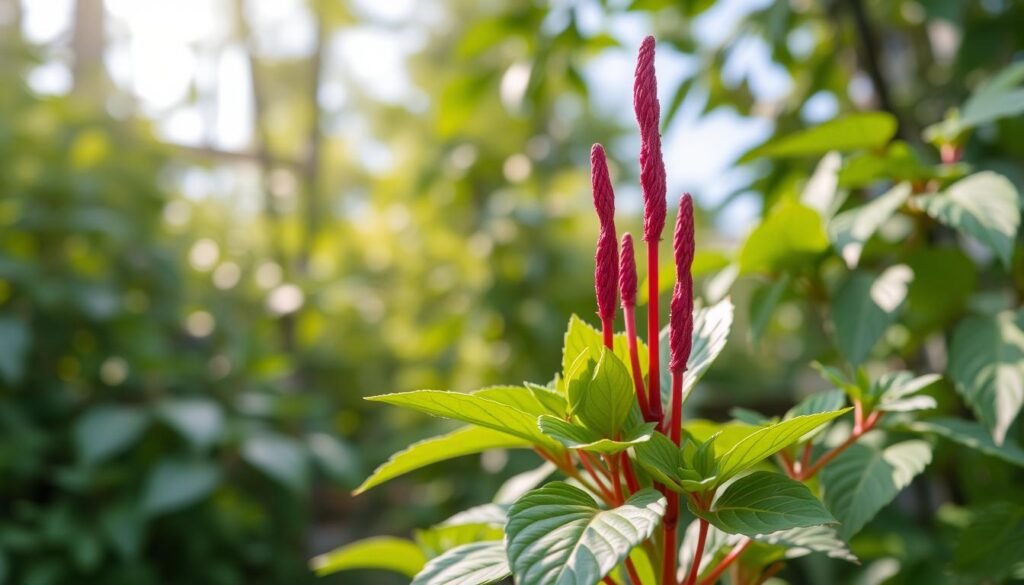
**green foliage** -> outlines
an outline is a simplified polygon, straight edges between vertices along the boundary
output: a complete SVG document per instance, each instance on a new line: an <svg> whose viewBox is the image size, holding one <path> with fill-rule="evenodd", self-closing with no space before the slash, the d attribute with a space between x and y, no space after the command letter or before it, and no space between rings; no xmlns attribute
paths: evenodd
<svg viewBox="0 0 1024 585"><path fill-rule="evenodd" d="M412 581L412 585L487 585L500 580L509 575L509 571L504 545L500 540L490 542L476 542L456 547L429 561L423 569Z"/></svg>
<svg viewBox="0 0 1024 585"><path fill-rule="evenodd" d="M819 156L833 150L844 152L881 147L887 144L896 132L897 122L892 115L881 112L865 112L867 113L852 114L833 120L812 128L773 140L753 150L744 157L749 160L761 157L779 158L788 157Z"/></svg>
<svg viewBox="0 0 1024 585"><path fill-rule="evenodd" d="M696 510L691 504L691 512L707 520L717 528L728 533L752 536L797 528L831 523L835 521L823 505L805 485L780 473L758 471L742 477L728 485L708 511Z"/></svg>
<svg viewBox="0 0 1024 585"><path fill-rule="evenodd" d="M753 231L744 243L738 255L740 268L742 273L790 271L796 269L828 248L828 238L820 215L813 209L801 203L793 201L783 201L776 205L762 222Z"/></svg>
<svg viewBox="0 0 1024 585"><path fill-rule="evenodd" d="M532 585L551 585L556 584L589 585L597 583L628 555L631 549L652 535L665 511L665 498L653 490L643 490L630 497L623 505L603 511L586 492L562 482L553 482L542 488L529 492L517 501L509 511L509 521L506 528L508 559L514 573L522 583Z"/></svg>
<svg viewBox="0 0 1024 585"><path fill-rule="evenodd" d="M331 552L314 558L311 564L317 574L322 575L344 570L369 568L393 571L413 578L425 567L427 560L420 548L410 541L391 537L375 537L339 548Z"/></svg>
<svg viewBox="0 0 1024 585"><path fill-rule="evenodd" d="M877 277L861 272L853 273L836 294L833 306L833 317L838 346L851 364L858 365L862 363L885 331L897 318L907 296L909 283L913 280L913 273L904 264L889 268Z"/></svg>

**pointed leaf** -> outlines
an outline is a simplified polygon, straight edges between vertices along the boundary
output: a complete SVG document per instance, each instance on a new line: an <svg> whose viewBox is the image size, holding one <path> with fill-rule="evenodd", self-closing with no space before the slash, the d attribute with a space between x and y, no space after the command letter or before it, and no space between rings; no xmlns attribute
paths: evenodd
<svg viewBox="0 0 1024 585"><path fill-rule="evenodd" d="M1013 441L1004 441L1000 446L995 443L989 431L983 426L977 422L955 418L937 417L923 420L906 422L904 426L913 432L935 434L988 455L998 458L1024 468L1024 449Z"/></svg>
<svg viewBox="0 0 1024 585"><path fill-rule="evenodd" d="M393 571L411 578L422 570L427 560L421 549L409 540L390 537L376 537L355 542L341 547L331 552L313 557L310 566L319 577L346 570L359 569L379 569Z"/></svg>
<svg viewBox="0 0 1024 585"><path fill-rule="evenodd" d="M1006 311L994 316L974 317L964 320L955 330L950 345L947 371L957 391L972 408L979 418L990 430L996 444L1002 444L1010 426L1024 405L1024 308L1016 312Z"/></svg>
<svg viewBox="0 0 1024 585"><path fill-rule="evenodd" d="M822 155L831 150L843 152L854 150L877 148L883 146L891 140L895 133L897 125L895 118L889 114L881 112L867 112L851 114L771 141L742 156L741 163L761 157L777 158L813 156Z"/></svg>
<svg viewBox="0 0 1024 585"><path fill-rule="evenodd" d="M629 371L623 363L612 353L602 349L591 379L573 413L587 428L596 432L602 437L610 439L618 435L628 417L635 402L635 395Z"/></svg>
<svg viewBox="0 0 1024 585"><path fill-rule="evenodd" d="M543 434L536 425L537 416L526 413L514 407L478 396L454 392L433 390L420 390L411 392L388 394L370 397L366 399L405 407L436 416L454 419L509 434L546 447L561 448L557 442Z"/></svg>
<svg viewBox="0 0 1024 585"><path fill-rule="evenodd" d="M415 577L410 585L486 585L501 580L510 574L504 547L500 540L467 544L454 548L429 561L420 573Z"/></svg>
<svg viewBox="0 0 1024 585"><path fill-rule="evenodd" d="M511 507L506 528L506 547L510 563L518 582L524 585L595 585L629 555L631 549L651 536L665 511L666 500L656 490L641 489L621 506L603 511L587 493L564 482L553 482L525 495Z"/></svg>
<svg viewBox="0 0 1024 585"><path fill-rule="evenodd" d="M837 293L833 302L833 318L838 346L854 366L861 364L887 328L895 321L907 295L908 286L914 274L906 265L897 265L889 268L876 278L867 273L856 273L847 280Z"/></svg>
<svg viewBox="0 0 1024 585"><path fill-rule="evenodd" d="M468 426L451 432L414 443L405 449L394 454L384 463L379 466L352 494L357 495L397 477L435 463L492 449L526 448L531 445L527 440L487 428Z"/></svg>
<svg viewBox="0 0 1024 585"><path fill-rule="evenodd" d="M863 205L844 212L834 217L828 226L828 233L833 245L851 269L856 267L865 244L874 234L907 200L911 193L911 183L903 182L898 184L881 196Z"/></svg>
<svg viewBox="0 0 1024 585"><path fill-rule="evenodd" d="M562 374L566 375L570 367L583 351L589 350L595 360L604 346L602 333L576 315L572 315L564 339L562 363ZM622 363L630 367L631 362L628 341L628 337L622 332L613 337L613 351ZM641 367L641 377L646 376L649 362L647 345L638 339L638 351Z"/></svg>
<svg viewBox="0 0 1024 585"><path fill-rule="evenodd" d="M942 376L931 374L916 377L910 372L906 371L888 372L873 383L868 393L876 404L875 409L888 412L909 412L934 408L938 405L933 397L925 395L914 396L919 391L939 380Z"/></svg>
<svg viewBox="0 0 1024 585"><path fill-rule="evenodd" d="M834 411L842 408L846 403L846 397L844 392L840 389L833 389L825 391L818 392L806 398L797 405L789 410L784 417L786 420L800 416L817 413Z"/></svg>
<svg viewBox="0 0 1024 585"><path fill-rule="evenodd" d="M710 511L703 511L690 504L691 511L725 532L750 536L795 528L832 523L834 519L804 484L779 473L764 471L758 471L740 478L728 486L715 502Z"/></svg>
<svg viewBox="0 0 1024 585"><path fill-rule="evenodd" d="M822 470L821 475L825 501L830 511L840 522L839 535L846 540L856 534L930 463L932 456L931 446L927 442L918 440L905 441L885 448L866 439L862 439L844 451Z"/></svg>
<svg viewBox="0 0 1024 585"><path fill-rule="evenodd" d="M751 467L801 439L805 435L851 410L849 408L834 411L800 416L761 428L751 428L727 451L718 458L718 481L722 482Z"/></svg>
<svg viewBox="0 0 1024 585"><path fill-rule="evenodd" d="M656 423L647 423L638 426L625 433L621 439L616 440L604 438L597 432L548 415L539 416L538 425L545 434L554 438L567 448L575 449L604 454L612 454L624 451L632 446L649 440L654 432Z"/></svg>

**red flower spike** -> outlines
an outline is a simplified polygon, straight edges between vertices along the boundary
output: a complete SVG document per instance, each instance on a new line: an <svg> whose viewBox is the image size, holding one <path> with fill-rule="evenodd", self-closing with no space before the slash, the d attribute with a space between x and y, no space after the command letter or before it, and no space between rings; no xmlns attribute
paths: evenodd
<svg viewBox="0 0 1024 585"><path fill-rule="evenodd" d="M660 239L665 224L666 210L666 174L661 150L660 125L660 107L657 96L657 84L654 65L655 42L653 37L648 36L643 42L639 51L634 82L634 108L641 135L640 166L640 174L644 205L644 241L655 242Z"/></svg>
<svg viewBox="0 0 1024 585"><path fill-rule="evenodd" d="M670 308L670 360L669 367L672 372L684 372L691 351L693 323L693 281L691 271L694 255L694 227L693 202L689 194L684 194L680 200L679 213L675 228L673 244L677 276L677 281L673 291Z"/></svg>
<svg viewBox="0 0 1024 585"><path fill-rule="evenodd" d="M604 149L596 143L592 148L591 154L593 201L601 226L595 254L595 289L599 315L606 330L606 337L611 336L611 321L614 317L616 308L618 273L618 255L614 219L614 194L609 176Z"/></svg>
<svg viewBox="0 0 1024 585"><path fill-rule="evenodd" d="M623 307L633 307L636 305L637 283L637 272L632 238L629 233L625 233L621 238L618 279L619 291L621 299L621 303Z"/></svg>

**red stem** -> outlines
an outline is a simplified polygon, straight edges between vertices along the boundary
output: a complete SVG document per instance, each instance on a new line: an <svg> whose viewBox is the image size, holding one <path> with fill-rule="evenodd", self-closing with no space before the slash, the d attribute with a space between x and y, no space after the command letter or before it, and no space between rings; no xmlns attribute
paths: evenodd
<svg viewBox="0 0 1024 585"><path fill-rule="evenodd" d="M648 381L648 403L652 420L648 422L661 422L663 417L663 410L660 393L659 336L659 326L658 251L659 241L647 241L648 259L648 280L649 284L648 295L648 338L649 358Z"/></svg>
<svg viewBox="0 0 1024 585"><path fill-rule="evenodd" d="M601 319L602 325L603 341L606 348L613 351L614 339L613 316L607 316L609 317L602 316Z"/></svg>
<svg viewBox="0 0 1024 585"><path fill-rule="evenodd" d="M604 483L599 473L594 468L588 460L584 452L579 452L580 457L579 458L583 466L594 481L601 494L607 501L614 502L615 498L614 495Z"/></svg>
<svg viewBox="0 0 1024 585"><path fill-rule="evenodd" d="M634 386L639 406L645 420L650 421L650 412L641 369L638 350L637 334L635 323L635 307L631 305L623 305L624 318L629 348Z"/></svg>
<svg viewBox="0 0 1024 585"><path fill-rule="evenodd" d="M611 576L607 576L602 579L602 583L605 583L605 585L617 585L614 580Z"/></svg>
<svg viewBox="0 0 1024 585"><path fill-rule="evenodd" d="M682 391L684 371L681 369L672 372L672 390L671 413L669 432L669 436L677 447L680 445L682 420L681 419Z"/></svg>
<svg viewBox="0 0 1024 585"><path fill-rule="evenodd" d="M622 452L620 455L623 461L622 463L622 467L628 488L631 493L635 493L640 490L640 486L633 469L630 458L626 452Z"/></svg>
<svg viewBox="0 0 1024 585"><path fill-rule="evenodd" d="M699 567L704 551L709 525L707 521L699 517L699 529L697 546L695 552L688 577L684 583L687 585L694 585L699 574Z"/></svg>
<svg viewBox="0 0 1024 585"><path fill-rule="evenodd" d="M756 585L761 585L768 581L768 580L782 569L785 564L781 562L777 562L769 567L761 576L758 581Z"/></svg>
<svg viewBox="0 0 1024 585"><path fill-rule="evenodd" d="M628 573L629 573L630 579L633 585L643 585L636 568L631 558L627 557L625 562Z"/></svg>
<svg viewBox="0 0 1024 585"><path fill-rule="evenodd" d="M722 559L710 573L704 578L700 580L699 585L714 585L721 576L729 567L753 542L751 538L745 538L742 542L734 546L728 555Z"/></svg>
<svg viewBox="0 0 1024 585"><path fill-rule="evenodd" d="M617 456L613 455L609 455L607 458L608 466L610 470L610 479L611 480L616 503L620 506L625 500L623 493L619 473L619 460Z"/></svg>
<svg viewBox="0 0 1024 585"><path fill-rule="evenodd" d="M662 486L658 486L668 502L666 513L663 522L663 543L662 585L676 585L677 557L677 550L676 543L679 508L679 495Z"/></svg>

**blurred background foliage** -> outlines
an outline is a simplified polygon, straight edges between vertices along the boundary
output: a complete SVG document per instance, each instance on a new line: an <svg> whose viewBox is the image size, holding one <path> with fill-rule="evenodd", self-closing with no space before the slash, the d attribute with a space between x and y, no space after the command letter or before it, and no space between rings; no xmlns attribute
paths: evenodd
<svg viewBox="0 0 1024 585"><path fill-rule="evenodd" d="M786 211L818 184L839 210L873 199L901 178L920 186L991 168L1024 186L1024 121L1011 90L1009 114L963 128L946 114L1023 53L1024 5L1010 0L662 0L468 1L216 0L167 3L123 0L0 1L0 564L0 583L312 583L306 560L316 553L370 534L404 534L487 498L505 477L532 465L527 455L497 452L438 465L354 499L347 493L393 450L445 428L439 421L363 403L361 396L417 388L469 389L504 381L547 381L559 362L563 328L571 312L591 316L594 224L589 205L589 145L607 144L619 193L620 229L637 232L639 205L631 108L632 58L643 34L657 35L670 194L691 190L701 206L699 276L706 300L730 291L740 310L731 343L691 405L701 415L720 419L736 405L775 415L824 386L808 363L841 361L828 313L849 268L829 248L822 221ZM1020 240L1010 241L1010 261L920 214L906 213L890 220L858 255L862 270L905 263L915 271L906 309L870 350L869 367L942 372L951 329L962 317L1018 307L1024 287ZM998 497L1022 504L1019 467L943 444L929 472L852 544L865 563L857 568L811 558L783 575L793 582L936 582L974 508ZM852 112L883 111L896 123L896 140L883 148L857 146L863 127L841 131L855 143L841 159L816 148L774 153L758 145ZM947 384L934 391L944 413L969 413ZM385 574L350 572L324 582L392 583ZM941 143L956 149L958 164L938 165Z"/></svg>

